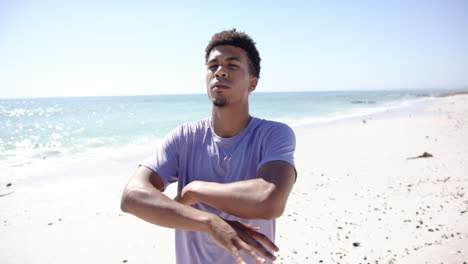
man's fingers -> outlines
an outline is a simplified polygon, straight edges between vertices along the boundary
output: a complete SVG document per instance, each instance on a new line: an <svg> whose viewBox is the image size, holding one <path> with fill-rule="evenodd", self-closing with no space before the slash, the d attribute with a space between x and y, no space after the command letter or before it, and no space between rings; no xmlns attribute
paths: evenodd
<svg viewBox="0 0 468 264"><path fill-rule="evenodd" d="M271 260L275 260L276 258L272 253L265 248L262 244L258 242L259 240L255 237L262 237L262 240L265 240L271 242L267 237L260 233L245 228L239 232L238 233L239 237L248 245L250 250L251 249L257 251L267 258Z"/></svg>
<svg viewBox="0 0 468 264"><path fill-rule="evenodd" d="M247 245L248 243L249 248L255 252L256 251L263 255L265 257L271 260L276 260L276 257L260 243L249 235L243 234L242 236L241 234L241 238Z"/></svg>
<svg viewBox="0 0 468 264"><path fill-rule="evenodd" d="M260 257L257 253L256 250L244 241L241 240L237 242L237 247L247 254L248 255L259 264L265 264L266 262L266 260L265 259Z"/></svg>
<svg viewBox="0 0 468 264"><path fill-rule="evenodd" d="M261 233L252 231L249 235L255 239L255 240L260 242L265 245L272 250L276 252L279 251L279 248L265 235Z"/></svg>
<svg viewBox="0 0 468 264"><path fill-rule="evenodd" d="M249 236L262 243L272 250L276 252L279 251L279 248L265 235L264 234L250 228L251 226L247 224L241 222L237 222L239 223L244 227L243 232L247 233Z"/></svg>
<svg viewBox="0 0 468 264"><path fill-rule="evenodd" d="M258 232L260 231L260 227L255 227L246 223L240 222L239 220L238 224L239 223L246 227L247 228L252 230Z"/></svg>
<svg viewBox="0 0 468 264"><path fill-rule="evenodd" d="M278 247L266 236L259 232L259 227L254 227L245 223L239 221L235 221L225 220L237 233L239 239L232 241L238 250L244 251L247 255L260 264L266 263L266 261L261 255L268 259L273 261L277 258L265 247L267 247L274 251L279 251ZM239 264L240 260L231 252L231 253Z"/></svg>
<svg viewBox="0 0 468 264"><path fill-rule="evenodd" d="M236 245L231 248L231 252L230 252L231 254L234 258L237 264L246 264L242 257L241 256L239 249L239 247L240 246Z"/></svg>
<svg viewBox="0 0 468 264"><path fill-rule="evenodd" d="M185 205L187 205L191 206L191 205L195 204L195 201L191 200L181 196L180 192L174 199L175 201Z"/></svg>

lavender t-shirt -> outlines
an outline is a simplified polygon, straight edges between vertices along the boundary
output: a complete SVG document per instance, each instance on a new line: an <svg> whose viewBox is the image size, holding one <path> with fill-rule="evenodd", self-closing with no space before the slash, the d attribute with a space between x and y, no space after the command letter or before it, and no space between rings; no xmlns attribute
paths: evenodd
<svg viewBox="0 0 468 264"><path fill-rule="evenodd" d="M178 193L182 190L184 186L195 180L223 183L254 179L257 171L262 165L271 161L280 160L288 162L294 167L295 134L290 127L282 123L260 119L253 117L246 128L240 133L232 137L224 138L215 134L211 126L211 118L182 124L173 130L165 139L152 156L140 164L151 169L161 176L165 189L170 183L178 182ZM235 264L234 259L226 250L220 247L206 233L182 230L176 230L176 255L178 264L203 264L210 263ZM261 228L261 232L274 241L275 235L275 220L245 219L239 218L202 203L198 203L192 206L203 211L214 213L225 219L232 220L238 220ZM249 258L245 257L247 263L256 263Z"/></svg>

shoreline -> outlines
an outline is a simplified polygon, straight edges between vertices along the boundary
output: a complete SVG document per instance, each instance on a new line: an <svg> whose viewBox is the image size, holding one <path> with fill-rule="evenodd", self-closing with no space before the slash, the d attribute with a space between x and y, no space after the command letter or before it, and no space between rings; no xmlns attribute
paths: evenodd
<svg viewBox="0 0 468 264"><path fill-rule="evenodd" d="M375 119L382 120L400 118L412 115L413 116L420 116L431 115L435 113L425 111L423 110L433 105L436 105L441 102L441 98L436 97L432 97L421 101L413 102L409 105L404 105L391 107L384 110L377 111L370 113L360 114L356 114L356 116L341 118L327 122L306 124L295 127L292 129L299 131L299 135L302 130L307 130L313 128L329 127L346 124L350 124L358 122L362 122Z"/></svg>
<svg viewBox="0 0 468 264"><path fill-rule="evenodd" d="M36 185L53 184L57 182L76 180L80 180L81 175L73 176L75 173L69 173L70 169L73 171L77 169L83 170L82 164L94 164L87 166L89 172L99 165L97 163L118 160L113 164L119 166L121 170L114 170L113 173L117 173L123 169L128 169L128 166L122 168L122 164L136 164L150 155L154 148L161 140L157 138L154 141L142 144L134 144L126 146L114 147L102 147L72 154L62 154L55 156L31 159L28 164L19 166L12 166L4 168L8 177L0 178L1 182L10 182L14 183L17 189L28 188L32 188ZM338 116L336 120L332 119L318 122L307 122L299 125L289 124L296 131L300 131L315 128L334 126L359 122L365 122L375 119L389 119L402 117L409 114L424 115L429 114L419 110L425 107L435 104L442 99L439 97L428 97L416 102L413 100L402 105L395 105L383 110L378 110L371 113L352 113L347 116L344 114ZM449 94L452 96L464 92L454 92ZM64 178L64 175L71 175L71 177ZM317 119L328 119L326 117Z"/></svg>
<svg viewBox="0 0 468 264"><path fill-rule="evenodd" d="M280 249L276 263L376 263L463 263L468 257L468 197L468 163L468 94L439 98L434 105L422 109L430 114L419 115L415 112L392 118L375 117L364 123L359 119L345 123L323 126L311 126L295 129L297 138L296 162L298 177L284 214L277 221L277 243ZM4 264L41 263L169 263L174 263L174 239L173 230L157 227L120 211L120 196L126 182L137 165L117 153L115 158L98 160L91 164L70 168L73 179L48 182L29 188L20 188L17 192L0 198L0 258ZM423 154L425 151L434 155L430 158L406 159ZM176 184L172 184L167 191L168 197L174 197ZM132 157L137 162L140 157Z"/></svg>

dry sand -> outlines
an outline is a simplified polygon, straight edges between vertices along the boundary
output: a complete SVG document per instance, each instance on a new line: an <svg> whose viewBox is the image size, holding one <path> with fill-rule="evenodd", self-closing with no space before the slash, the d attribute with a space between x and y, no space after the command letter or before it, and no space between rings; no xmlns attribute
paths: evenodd
<svg viewBox="0 0 468 264"><path fill-rule="evenodd" d="M468 95L458 95L439 99L424 115L412 113L397 118L385 119L376 116L344 123L325 126L296 129L298 147L296 156L299 175L285 213L278 221L277 243L280 248L277 263L468 263ZM80 180L75 176L72 180L19 189L14 193L0 198L0 264L46 263L175 263L173 231L148 224L130 215L121 213L119 208L120 196L126 181L135 167L135 162L108 161L119 163L119 172L105 169L81 169L87 176ZM431 153L434 157L411 159L406 158L419 156L425 152ZM175 188L171 186L169 195L173 197Z"/></svg>

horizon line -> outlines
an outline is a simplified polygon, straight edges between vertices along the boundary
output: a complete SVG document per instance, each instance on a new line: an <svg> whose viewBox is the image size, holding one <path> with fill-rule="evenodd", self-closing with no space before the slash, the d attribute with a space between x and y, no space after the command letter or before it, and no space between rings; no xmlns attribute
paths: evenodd
<svg viewBox="0 0 468 264"><path fill-rule="evenodd" d="M292 91L255 91L254 94L263 93L261 94L272 93L311 93L318 92L316 93L325 92L351 92L388 91L442 91L446 90L455 91L464 91L468 90L468 86L465 86L457 88L407 88L385 89L361 89L349 90L345 89L323 90L314 90ZM202 95L207 93L205 92L201 92L199 93L171 93L149 94L128 94L106 95L71 95L65 96L61 95L55 96L47 96L17 97L0 97L0 100L30 99L44 99L63 98L61 99L70 98L85 98L108 97L128 97L151 96L167 96L190 95Z"/></svg>

